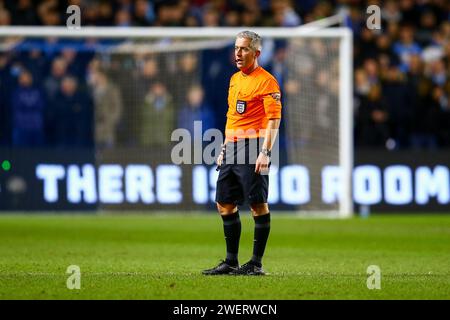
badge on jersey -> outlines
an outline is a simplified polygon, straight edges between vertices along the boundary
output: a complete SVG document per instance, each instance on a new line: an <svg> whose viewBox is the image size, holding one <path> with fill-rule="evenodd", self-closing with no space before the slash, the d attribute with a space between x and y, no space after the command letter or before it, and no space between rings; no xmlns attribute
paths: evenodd
<svg viewBox="0 0 450 320"><path fill-rule="evenodd" d="M281 94L279 93L271 93L272 98L278 103L280 103L281 98Z"/></svg>
<svg viewBox="0 0 450 320"><path fill-rule="evenodd" d="M243 114L246 110L246 101L238 100L237 99L236 106L236 110L239 114Z"/></svg>

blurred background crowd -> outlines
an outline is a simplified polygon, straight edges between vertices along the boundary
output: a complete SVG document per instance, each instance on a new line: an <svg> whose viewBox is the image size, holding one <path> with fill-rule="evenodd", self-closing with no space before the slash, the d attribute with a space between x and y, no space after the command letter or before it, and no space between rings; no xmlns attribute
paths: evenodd
<svg viewBox="0 0 450 320"><path fill-rule="evenodd" d="M192 0L153 1L149 0L124 0L110 1L92 0L64 1L0 0L0 26L66 26L66 8L73 3L81 7L81 26L115 26L119 27L184 26L281 27L294 27L344 11L348 13L345 23L354 32L354 125L355 143L357 147L431 150L450 148L450 2L443 0L360 1L344 0L329 1L309 0ZM56 40L45 39L45 44L0 51L0 146L17 146L79 147L145 144L165 144L173 129L180 127L193 131L193 120L203 120L203 130L216 127L223 129L226 109L227 85L230 76L236 71L230 51L204 51L201 56L188 52L165 55L134 54L117 56L112 59L96 54L89 46L90 39L72 46L58 46ZM261 59L261 64L276 76L284 92L289 71L285 63L285 42L274 41ZM366 26L366 7L376 3L381 9L382 24L380 30L369 30ZM163 81L172 77L178 81Z"/></svg>

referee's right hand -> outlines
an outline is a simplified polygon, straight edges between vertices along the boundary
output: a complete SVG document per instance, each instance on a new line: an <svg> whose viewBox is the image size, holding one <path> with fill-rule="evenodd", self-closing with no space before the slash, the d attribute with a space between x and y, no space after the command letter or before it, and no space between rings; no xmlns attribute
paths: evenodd
<svg viewBox="0 0 450 320"><path fill-rule="evenodd" d="M223 162L224 154L225 153L221 152L216 160L216 163L219 168L221 166Z"/></svg>

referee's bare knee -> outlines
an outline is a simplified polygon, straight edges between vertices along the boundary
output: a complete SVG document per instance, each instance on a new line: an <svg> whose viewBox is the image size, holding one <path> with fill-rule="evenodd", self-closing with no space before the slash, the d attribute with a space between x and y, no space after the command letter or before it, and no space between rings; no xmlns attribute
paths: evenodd
<svg viewBox="0 0 450 320"><path fill-rule="evenodd" d="M227 203L221 203L217 202L217 208L220 215L226 215L235 213L237 211L237 207L235 204Z"/></svg>

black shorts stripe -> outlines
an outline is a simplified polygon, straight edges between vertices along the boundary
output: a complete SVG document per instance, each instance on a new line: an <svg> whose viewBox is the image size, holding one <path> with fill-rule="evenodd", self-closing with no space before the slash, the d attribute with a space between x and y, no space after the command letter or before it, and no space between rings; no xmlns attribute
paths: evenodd
<svg viewBox="0 0 450 320"><path fill-rule="evenodd" d="M244 152L249 155L248 160L252 160L252 154L258 155L261 139L254 140L250 139L246 139L245 143L238 146L236 142L233 155L228 154L226 158L228 161L223 164L220 168L219 176L217 181L216 196L216 202L223 203L228 203L238 205L243 205L244 203L253 204L267 203L269 180L267 174L259 174L255 173L255 164L256 160L241 164L236 161L229 161L232 159L237 160L236 158L240 152Z"/></svg>

